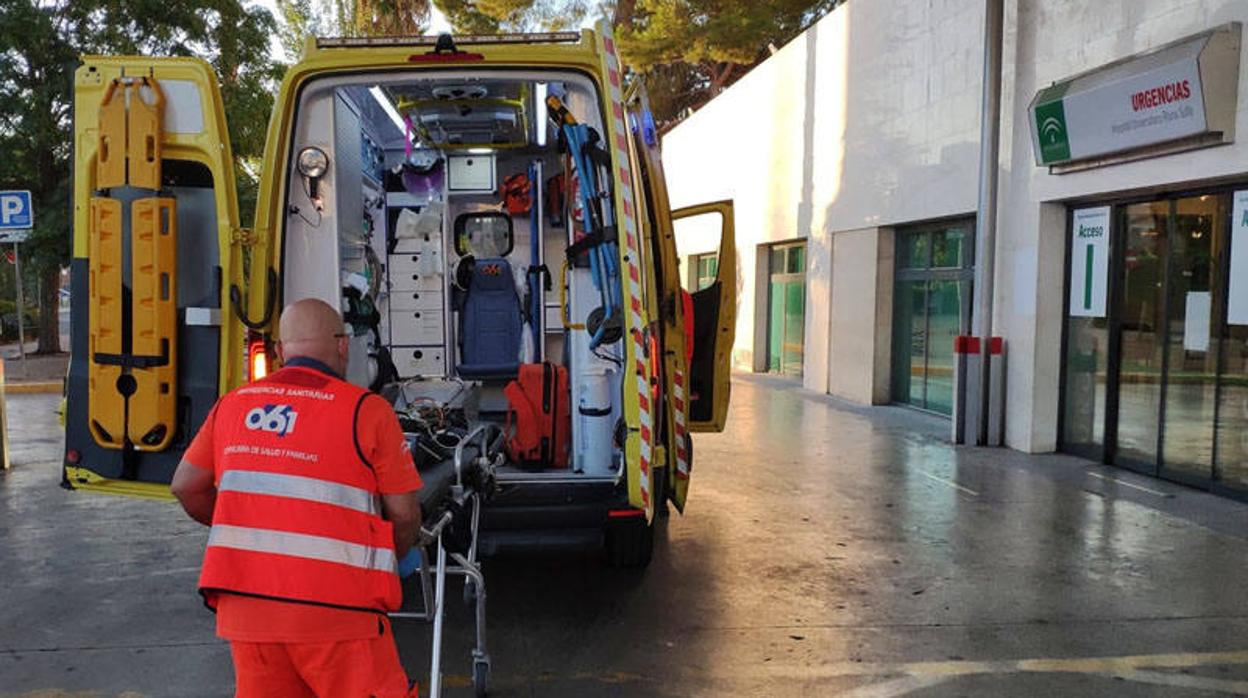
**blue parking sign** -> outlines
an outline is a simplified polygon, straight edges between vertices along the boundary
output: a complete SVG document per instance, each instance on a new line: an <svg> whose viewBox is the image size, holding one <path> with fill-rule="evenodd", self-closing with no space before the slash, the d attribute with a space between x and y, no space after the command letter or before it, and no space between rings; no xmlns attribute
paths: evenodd
<svg viewBox="0 0 1248 698"><path fill-rule="evenodd" d="M0 191L0 231L19 230L25 230L33 227L33 212L31 195L30 191Z"/></svg>

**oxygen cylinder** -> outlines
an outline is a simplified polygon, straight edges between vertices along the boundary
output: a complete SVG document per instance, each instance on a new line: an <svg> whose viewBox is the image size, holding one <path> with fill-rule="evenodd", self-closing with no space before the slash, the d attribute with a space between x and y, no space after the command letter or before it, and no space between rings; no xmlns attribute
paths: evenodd
<svg viewBox="0 0 1248 698"><path fill-rule="evenodd" d="M573 417L575 421L573 432L576 447L573 451L581 456L576 464L576 469L581 472L600 473L609 471L612 463L613 416L615 411L611 397L615 372L601 366L589 366L582 378L583 388L578 397Z"/></svg>
<svg viewBox="0 0 1248 698"><path fill-rule="evenodd" d="M594 476L608 476L616 472L613 460L615 424L621 414L620 403L622 398L621 375L616 363L589 349L590 335L583 329L569 330L567 337L567 350L569 358L572 421L572 468L576 472ZM586 268L573 268L570 273L569 296L570 315L574 322L582 322L598 304L600 296L594 287L590 270ZM613 347L607 347L602 352L619 351Z"/></svg>

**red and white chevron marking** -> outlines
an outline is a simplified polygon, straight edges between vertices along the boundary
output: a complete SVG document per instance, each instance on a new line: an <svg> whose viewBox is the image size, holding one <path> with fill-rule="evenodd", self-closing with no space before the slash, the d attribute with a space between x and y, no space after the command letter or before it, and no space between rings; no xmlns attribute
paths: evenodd
<svg viewBox="0 0 1248 698"><path fill-rule="evenodd" d="M673 375L674 393L672 400L672 404L675 426L674 430L676 459L676 477L683 479L688 479L690 472L686 423L687 403L686 399L687 391L684 372L678 368Z"/></svg>
<svg viewBox="0 0 1248 698"><path fill-rule="evenodd" d="M616 48L611 34L607 32L603 37L608 76L608 86L614 137L612 144L612 160L617 165L622 208L618 216L618 223L623 234L625 255L623 261L627 276L627 293L625 302L629 304L630 316L629 328L632 341L638 394L640 443L639 464L641 498L648 516L651 510L652 413L645 343L642 331L643 326L641 274L638 265L640 245L628 152L628 130L622 98L622 80Z"/></svg>

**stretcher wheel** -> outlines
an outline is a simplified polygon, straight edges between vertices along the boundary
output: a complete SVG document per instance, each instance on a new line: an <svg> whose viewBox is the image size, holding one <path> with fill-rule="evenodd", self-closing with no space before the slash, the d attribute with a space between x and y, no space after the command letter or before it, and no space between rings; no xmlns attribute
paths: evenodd
<svg viewBox="0 0 1248 698"><path fill-rule="evenodd" d="M475 694L478 698L485 698L487 695L487 685L490 672L490 666L488 662L484 661L476 661L473 665L472 675Z"/></svg>

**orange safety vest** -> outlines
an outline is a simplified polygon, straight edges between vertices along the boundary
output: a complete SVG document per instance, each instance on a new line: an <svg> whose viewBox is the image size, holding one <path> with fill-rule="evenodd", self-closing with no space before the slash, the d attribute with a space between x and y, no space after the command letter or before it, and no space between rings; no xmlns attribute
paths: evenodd
<svg viewBox="0 0 1248 698"><path fill-rule="evenodd" d="M307 367L287 367L260 381L235 390L219 400L212 428L217 465L217 498L198 588L210 607L215 609L216 594L227 593L377 612L398 610L402 597L391 523L382 518L377 481L355 442L355 421L366 390Z"/></svg>

